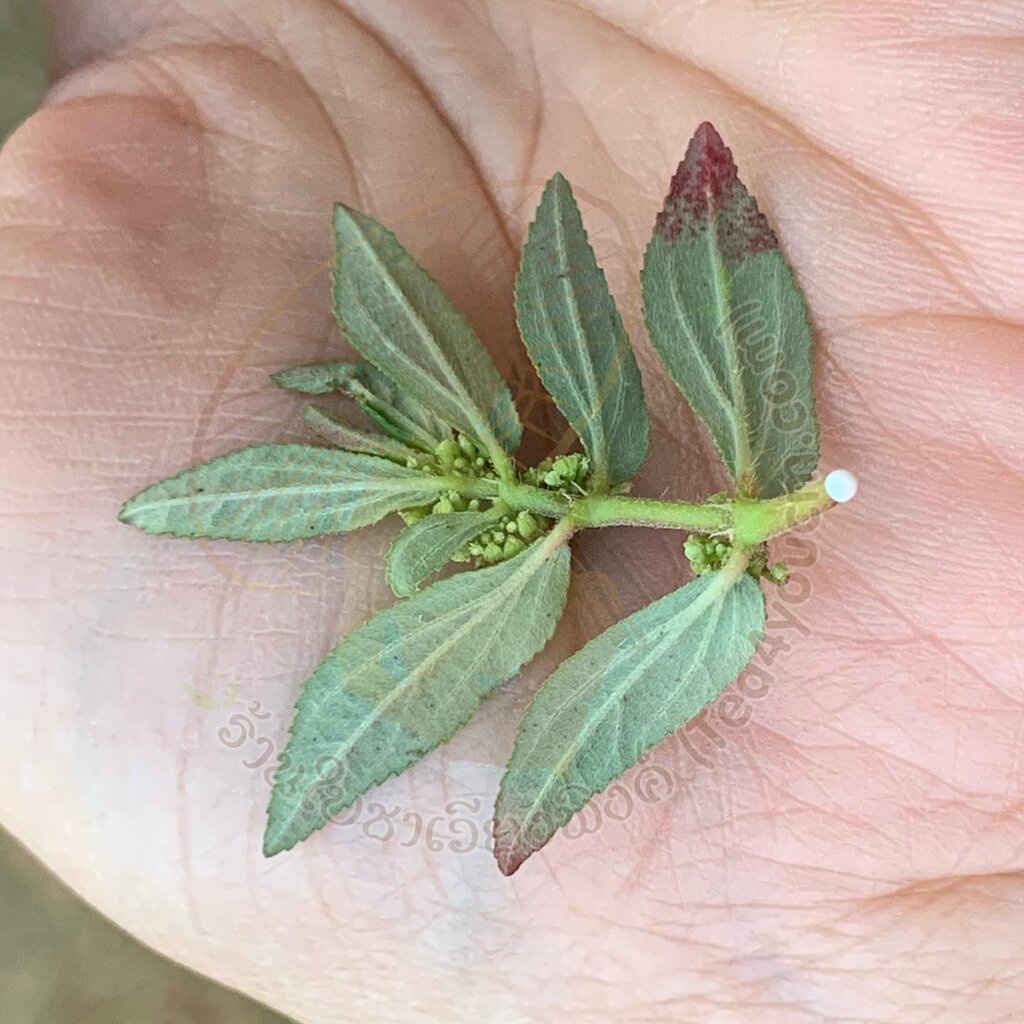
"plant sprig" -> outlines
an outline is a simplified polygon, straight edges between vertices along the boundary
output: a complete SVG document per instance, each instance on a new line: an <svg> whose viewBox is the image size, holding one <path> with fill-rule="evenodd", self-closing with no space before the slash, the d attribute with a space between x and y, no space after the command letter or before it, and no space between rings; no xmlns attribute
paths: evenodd
<svg viewBox="0 0 1024 1024"><path fill-rule="evenodd" d="M639 369L568 183L559 173L548 182L523 250L513 298L521 336L541 381L581 441L583 449L522 468L514 460L522 430L510 393L469 325L393 234L369 216L338 204L334 213L334 311L344 335L365 361L308 364L272 375L279 387L309 395L340 394L353 402L367 422L358 426L329 408L306 406L302 422L331 447L258 445L223 455L146 488L123 506L120 519L151 533L261 541L288 541L361 528L396 511L407 524L387 553L387 580L400 600L342 638L304 685L275 781L264 845L267 857L292 848L369 790L450 738L487 696L531 659L549 641L564 607L569 581L569 541L579 530L618 524L683 530L694 579L610 627L561 664L539 689L524 718L494 808L495 857L502 872L511 874L585 804L655 744L693 717L735 679L752 655L764 631L764 599L756 581L784 582L787 569L769 558L768 540L853 494L855 481L845 470L811 481L820 454L811 383L811 333L802 294L763 214L740 181L731 154L708 122L697 129L657 219L641 275L645 322L668 373L708 430L733 480L733 490L693 504L633 496L628 482L648 454L649 428ZM423 588L424 581L453 561L468 569Z"/></svg>

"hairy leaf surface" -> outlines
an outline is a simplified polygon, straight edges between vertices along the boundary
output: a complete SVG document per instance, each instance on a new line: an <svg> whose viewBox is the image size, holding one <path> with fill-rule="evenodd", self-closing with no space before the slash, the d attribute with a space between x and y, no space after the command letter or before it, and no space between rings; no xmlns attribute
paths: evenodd
<svg viewBox="0 0 1024 1024"><path fill-rule="evenodd" d="M388 552L386 575L392 589L398 596L410 596L425 578L443 568L460 548L497 521L500 516L492 512L475 512L468 511L431 515L408 526L396 537Z"/></svg>
<svg viewBox="0 0 1024 1024"><path fill-rule="evenodd" d="M535 220L530 227L515 285L515 308L522 339L545 387L580 439L590 458L594 490L601 491L632 476L646 456L649 428L639 370L618 312L589 242L568 181L557 173L547 182Z"/></svg>
<svg viewBox="0 0 1024 1024"><path fill-rule="evenodd" d="M741 569L704 575L612 626L562 663L541 687L525 714L500 790L495 809L495 855L502 873L513 874L527 857L545 845L559 827L651 747L682 726L732 682L750 658L764 628L764 602L757 584Z"/></svg>
<svg viewBox="0 0 1024 1024"><path fill-rule="evenodd" d="M402 246L392 232L371 217L337 203L334 218L335 248L334 285L334 312L348 341L379 369L444 420L479 440L494 455L517 450L522 428L508 389L476 335L430 276Z"/></svg>
<svg viewBox="0 0 1024 1024"><path fill-rule="evenodd" d="M324 394L334 391L352 398L372 421L392 438L431 453L437 443L451 436L452 428L369 363L328 362L302 365L272 374L271 379L280 387L306 394Z"/></svg>
<svg viewBox="0 0 1024 1024"><path fill-rule="evenodd" d="M267 857L290 848L322 826L372 786L400 772L453 735L489 694L534 656L549 639L564 606L569 577L569 552L560 535L553 532L511 559L490 568L466 572L440 582L378 614L343 639L308 679L298 702L290 740L276 776L264 846Z"/></svg>
<svg viewBox="0 0 1024 1024"><path fill-rule="evenodd" d="M118 518L151 534L263 541L287 541L351 530L376 522L390 512L436 500L441 485L435 478L380 457L301 445L257 445L218 457L150 486L124 504Z"/></svg>
<svg viewBox="0 0 1024 1024"><path fill-rule="evenodd" d="M646 252L642 274L643 307L649 334L669 373L708 430L739 489L750 496L769 498L792 491L809 478L818 462L818 432L811 385L811 332L803 296L767 221L739 179L731 154L714 128L705 122L697 131L677 171Z"/></svg>
<svg viewBox="0 0 1024 1024"><path fill-rule="evenodd" d="M347 451L375 455L404 462L409 458L416 456L416 451L391 437L367 433L357 429L325 410L309 405L304 408L302 418L305 425L319 437L337 447Z"/></svg>
<svg viewBox="0 0 1024 1024"><path fill-rule="evenodd" d="M343 390L348 382L356 378L358 371L358 364L349 362L320 362L301 365L273 373L269 377L278 387L307 395L320 395Z"/></svg>

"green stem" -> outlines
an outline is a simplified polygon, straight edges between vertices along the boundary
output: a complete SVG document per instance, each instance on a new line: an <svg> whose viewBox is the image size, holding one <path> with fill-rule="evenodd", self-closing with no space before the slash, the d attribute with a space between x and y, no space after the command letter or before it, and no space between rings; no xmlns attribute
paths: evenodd
<svg viewBox="0 0 1024 1024"><path fill-rule="evenodd" d="M781 533L788 531L798 524L831 507L834 503L825 490L823 479L816 479L790 494L767 500L737 499L733 508L733 539L736 545L742 547L751 547Z"/></svg>
<svg viewBox="0 0 1024 1024"><path fill-rule="evenodd" d="M488 454L501 482L508 484L514 483L516 475L514 466L512 460L502 448L496 446L492 447L488 447Z"/></svg>
<svg viewBox="0 0 1024 1024"><path fill-rule="evenodd" d="M833 504L819 478L793 493L768 500L743 499L697 503L666 501L640 497L595 495L577 497L529 485L495 480L450 477L438 479L443 488L457 491L469 498L501 500L515 510L523 510L555 519L568 519L575 528L627 525L697 531L727 538L741 549L748 549L825 510Z"/></svg>
<svg viewBox="0 0 1024 1024"><path fill-rule="evenodd" d="M570 514L575 522L584 527L598 527L614 525L626 525L682 529L724 535L730 534L732 523L732 511L730 503L710 502L700 504L663 501L640 497L618 496L589 496L574 502Z"/></svg>
<svg viewBox="0 0 1024 1024"><path fill-rule="evenodd" d="M499 484L498 497L515 510L523 510L553 518L566 517L574 506L572 500L557 492L519 483L503 484Z"/></svg>
<svg viewBox="0 0 1024 1024"><path fill-rule="evenodd" d="M478 479L462 477L438 478L441 490L454 490L468 498L496 500L500 499L516 511L524 510L558 519L565 517L572 506L571 501L557 492L519 483L490 479Z"/></svg>

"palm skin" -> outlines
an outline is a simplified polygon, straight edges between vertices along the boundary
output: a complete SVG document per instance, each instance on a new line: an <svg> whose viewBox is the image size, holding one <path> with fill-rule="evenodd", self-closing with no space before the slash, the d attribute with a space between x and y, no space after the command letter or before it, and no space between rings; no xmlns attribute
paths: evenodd
<svg viewBox="0 0 1024 1024"><path fill-rule="evenodd" d="M1014 3L580 3L188 3L160 12L114 2L58 8L63 60L79 65L0 155L0 329L3 339L5 712L1 818L77 890L153 947L308 1022L421 1021L1000 1022L1024 1013L1021 742L1024 420L1019 395L1024 287L1022 10ZM549 649L445 747L367 797L360 816L267 863L259 854L267 790L261 758L281 743L300 682L337 636L389 601L379 566L394 525L295 546L198 543L142 536L115 522L119 503L145 485L198 460L247 443L297 437L297 403L268 387L266 372L342 350L331 332L327 274L330 204L339 198L390 223L465 312L517 389L531 458L563 439L529 386L509 307L517 251L542 181L558 168L571 180L637 348L652 418L652 453L635 483L635 493L701 497L721 485L704 440L637 327L639 256L686 138L704 118L717 124L788 251L815 320L823 466L855 469L863 493L799 541L779 544L799 579L768 599L777 642L700 727L662 745L610 795L595 833L557 839L510 880L444 808L464 799L483 823L526 696L560 659L613 620L686 579L679 534L608 529L581 540L568 613ZM640 772L675 784L644 801ZM372 801L401 812L390 840Z"/></svg>

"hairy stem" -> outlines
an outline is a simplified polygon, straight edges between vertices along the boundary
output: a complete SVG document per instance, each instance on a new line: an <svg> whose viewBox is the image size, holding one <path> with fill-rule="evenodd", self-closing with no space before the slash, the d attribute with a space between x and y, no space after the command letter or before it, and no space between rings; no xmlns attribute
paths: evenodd
<svg viewBox="0 0 1024 1024"><path fill-rule="evenodd" d="M732 504L718 501L701 503L676 502L626 496L588 496L573 503L570 515L581 527L597 527L615 525L627 525L690 530L725 536L730 535L732 526Z"/></svg>
<svg viewBox="0 0 1024 1024"><path fill-rule="evenodd" d="M489 453L491 460L500 479L505 484L513 484L515 480L515 470L512 461L504 451L500 447L490 448Z"/></svg>
<svg viewBox="0 0 1024 1024"><path fill-rule="evenodd" d="M665 501L633 496L573 495L519 483L452 477L443 479L442 487L458 491L468 498L500 499L516 511L523 510L555 519L569 518L576 528L624 525L697 531L727 538L743 549L750 548L825 510L833 504L819 478L791 494L767 500L745 499L696 503Z"/></svg>
<svg viewBox="0 0 1024 1024"><path fill-rule="evenodd" d="M750 547L779 534L788 531L798 524L831 507L835 503L826 492L823 479L816 479L790 494L766 500L737 499L733 507L733 539L737 546Z"/></svg>

